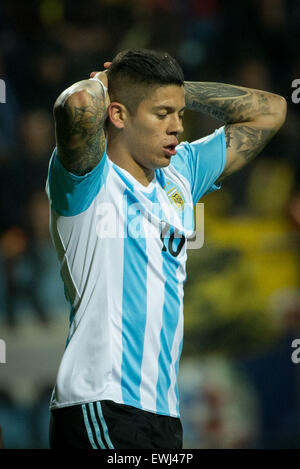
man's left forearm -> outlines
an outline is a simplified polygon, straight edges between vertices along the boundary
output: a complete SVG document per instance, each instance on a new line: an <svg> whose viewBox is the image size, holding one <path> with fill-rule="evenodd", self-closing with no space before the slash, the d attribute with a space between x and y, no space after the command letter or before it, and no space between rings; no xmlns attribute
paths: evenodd
<svg viewBox="0 0 300 469"><path fill-rule="evenodd" d="M282 118L282 109L284 98L276 94L228 84L209 82L185 82L185 91L186 109L201 112L209 115L227 124L246 122L254 121L263 117L267 117L279 122Z"/></svg>
<svg viewBox="0 0 300 469"><path fill-rule="evenodd" d="M286 116L286 100L279 95L267 92L228 84L205 82L185 82L185 95L186 109L205 113L225 123L226 155L226 164L219 181L240 169L259 154L280 128L283 124Z"/></svg>

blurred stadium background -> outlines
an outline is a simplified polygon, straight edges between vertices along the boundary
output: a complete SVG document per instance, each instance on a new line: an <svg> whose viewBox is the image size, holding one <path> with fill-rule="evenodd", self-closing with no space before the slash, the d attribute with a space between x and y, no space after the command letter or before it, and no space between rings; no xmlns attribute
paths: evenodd
<svg viewBox="0 0 300 469"><path fill-rule="evenodd" d="M88 76L91 71L101 69L104 61L112 59L117 52L128 47L145 47L166 50L175 56L183 67L187 80L227 82L283 94L288 103L288 118L282 130L251 165L224 183L223 190L202 200L205 204L205 243L202 249L189 251L188 274L185 295L185 338L180 371L181 407L185 448L300 448L300 366L291 361L292 341L300 336L299 246L300 216L300 104L292 103L292 81L300 76L300 0L85 0L41 0L25 1L9 0L0 4L0 77L6 83L6 104L0 104L0 337L6 344L6 363L0 364L0 420L5 448L48 448L48 403L67 335L69 311L65 301L56 258L48 233L48 205L44 190L49 158L54 146L52 108L57 95L69 85ZM187 112L183 139L193 140L208 134L222 124L202 115Z"/></svg>

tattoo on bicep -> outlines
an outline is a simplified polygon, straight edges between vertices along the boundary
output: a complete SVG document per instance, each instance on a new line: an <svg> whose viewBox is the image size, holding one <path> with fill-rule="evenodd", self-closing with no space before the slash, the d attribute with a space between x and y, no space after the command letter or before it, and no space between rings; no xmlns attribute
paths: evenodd
<svg viewBox="0 0 300 469"><path fill-rule="evenodd" d="M99 104L99 99L91 95L91 101L87 106L70 107L67 102L64 107L56 109L56 130L59 154L66 168L73 172L80 175L85 173L92 169L100 160L105 146L105 136L103 128L106 113L104 105Z"/></svg>
<svg viewBox="0 0 300 469"><path fill-rule="evenodd" d="M232 139L230 130L229 126L226 126L225 129L225 133L226 147L227 149L231 147L231 141Z"/></svg>
<svg viewBox="0 0 300 469"><path fill-rule="evenodd" d="M226 148L233 148L237 156L238 157L242 157L245 161L249 161L259 154L271 139L275 133L274 129L259 128L248 125L244 124L246 125L225 126Z"/></svg>

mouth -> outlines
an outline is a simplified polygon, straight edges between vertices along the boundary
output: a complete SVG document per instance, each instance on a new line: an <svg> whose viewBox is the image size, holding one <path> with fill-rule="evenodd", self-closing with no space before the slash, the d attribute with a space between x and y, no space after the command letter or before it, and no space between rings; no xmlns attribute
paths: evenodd
<svg viewBox="0 0 300 469"><path fill-rule="evenodd" d="M176 145L174 144L169 144L171 145L164 146L163 149L166 155L170 157L176 155Z"/></svg>

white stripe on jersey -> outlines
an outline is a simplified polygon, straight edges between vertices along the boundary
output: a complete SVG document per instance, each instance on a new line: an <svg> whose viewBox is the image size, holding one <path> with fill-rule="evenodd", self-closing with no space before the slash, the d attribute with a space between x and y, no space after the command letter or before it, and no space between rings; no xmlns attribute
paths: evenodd
<svg viewBox="0 0 300 469"><path fill-rule="evenodd" d="M144 350L141 374L142 378L141 383L141 405L146 409L156 409L156 387L158 376L158 359L160 351L160 345L159 338L162 325L162 316L164 300L164 290L162 287L166 279L162 277L162 258L160 249L157 249L157 243L161 241L150 237L147 241L147 254L148 258L147 279L148 283L147 294L147 316L144 345ZM146 353L152 349L152 353Z"/></svg>
<svg viewBox="0 0 300 469"><path fill-rule="evenodd" d="M179 267L177 271L178 285L178 294L180 301L180 314L175 335L171 353L172 357L171 378L171 383L168 394L168 403L171 414L175 415L179 413L179 401L177 385L177 378L179 362L179 358L181 353L182 346L183 330L183 299L182 276L181 267Z"/></svg>
<svg viewBox="0 0 300 469"><path fill-rule="evenodd" d="M105 268L107 275L108 284L110 288L110 292L106 292L109 296L110 326L109 334L111 337L111 349L110 353L111 367L111 383L114 383L111 387L111 399L119 403L123 403L121 382L122 370L122 357L123 353L122 340L122 309L124 258L124 224L123 215L121 211L117 229L118 237L103 241L109 244L106 250L108 257L105 264ZM109 182L111 190L107 198L107 202L113 206L116 204L122 204L123 196L125 188L111 169L111 175ZM114 198L112 194L119 194L119 202Z"/></svg>

